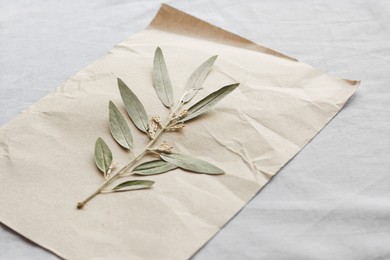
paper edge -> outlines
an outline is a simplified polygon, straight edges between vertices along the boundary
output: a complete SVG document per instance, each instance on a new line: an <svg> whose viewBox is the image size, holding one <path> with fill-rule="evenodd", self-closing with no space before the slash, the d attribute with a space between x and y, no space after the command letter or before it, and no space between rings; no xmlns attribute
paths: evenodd
<svg viewBox="0 0 390 260"><path fill-rule="evenodd" d="M34 241L28 236L24 235L15 228L14 227L13 225L9 225L2 220L1 219L0 224L4 226L2 227L8 229L8 232L18 237L31 246L39 247L39 248L44 250L47 253L60 259L65 259L62 255L55 250L48 246L45 246L40 243Z"/></svg>
<svg viewBox="0 0 390 260"><path fill-rule="evenodd" d="M163 3L155 16L148 26L147 28L157 29L183 35L186 35L195 38L199 38L209 40L243 48L260 52L274 56L298 62L297 59L258 44L238 35L213 25L198 18L175 8L169 5Z"/></svg>
<svg viewBox="0 0 390 260"><path fill-rule="evenodd" d="M182 11L167 4L162 3L154 18L146 28L147 29L154 29L187 36L194 38L199 38L205 40L217 42L222 44L229 45L246 49L259 52L280 58L286 59L295 62L300 62L299 60L274 50L258 44L252 41L202 20L196 17ZM345 79L338 77L333 77L335 78L343 80L350 85L357 87L360 85L360 80L355 80ZM322 73L332 77L332 75L319 70Z"/></svg>

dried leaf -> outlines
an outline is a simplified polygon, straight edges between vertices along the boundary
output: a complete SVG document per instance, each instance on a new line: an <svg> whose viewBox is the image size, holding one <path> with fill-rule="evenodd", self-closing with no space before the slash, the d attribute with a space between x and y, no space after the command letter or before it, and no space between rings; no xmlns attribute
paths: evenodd
<svg viewBox="0 0 390 260"><path fill-rule="evenodd" d="M207 162L191 156L176 153L166 154L163 153L159 155L164 161L168 162L177 166L183 169L199 173L212 174L216 175L219 174L224 174L223 170Z"/></svg>
<svg viewBox="0 0 390 260"><path fill-rule="evenodd" d="M151 175L160 174L177 168L178 166L172 164L168 162L161 160L153 160L155 161L151 161L143 163L139 165L131 171L134 173L138 175Z"/></svg>
<svg viewBox="0 0 390 260"><path fill-rule="evenodd" d="M212 107L235 89L239 84L240 83L237 83L229 85L223 87L216 91L210 94L192 106L187 110L188 114L183 118L180 120L183 122L187 121L196 117L206 112Z"/></svg>
<svg viewBox="0 0 390 260"><path fill-rule="evenodd" d="M96 142L95 145L95 161L98 168L105 174L107 173L112 162L112 155L111 151L105 142L99 137Z"/></svg>
<svg viewBox="0 0 390 260"><path fill-rule="evenodd" d="M132 181L127 181L120 184L113 188L113 191L118 191L116 192L123 191L129 191L134 190L145 189L149 188L155 183L154 181L146 180L130 180Z"/></svg>
<svg viewBox="0 0 390 260"><path fill-rule="evenodd" d="M173 92L172 87L167 68L164 58L163 54L160 48L158 47L155 52L153 67L153 84L156 92L159 98L163 104L167 107L171 107L173 104Z"/></svg>
<svg viewBox="0 0 390 260"><path fill-rule="evenodd" d="M118 78L118 85L122 99L125 105L127 113L137 128L142 131L146 133L148 129L148 118L144 107L138 98L127 86L122 80Z"/></svg>
<svg viewBox="0 0 390 260"><path fill-rule="evenodd" d="M127 149L129 149L133 147L133 140L132 136L131 131L125 119L118 109L112 101L110 101L109 104L109 120L110 130L113 137L121 146Z"/></svg>
<svg viewBox="0 0 390 260"><path fill-rule="evenodd" d="M185 90L187 93L183 98L182 102L185 103L189 102L198 92L200 90L203 88L202 85L215 62L218 56L217 55L210 58L200 65L192 74L187 82Z"/></svg>

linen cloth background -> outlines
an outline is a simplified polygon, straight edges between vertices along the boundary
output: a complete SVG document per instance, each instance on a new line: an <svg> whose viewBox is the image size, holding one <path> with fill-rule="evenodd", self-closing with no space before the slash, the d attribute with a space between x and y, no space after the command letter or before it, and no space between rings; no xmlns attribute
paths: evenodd
<svg viewBox="0 0 390 260"><path fill-rule="evenodd" d="M389 21L390 5L385 1L301 1L248 1L244 3L231 1L167 1L173 6L230 31L307 63L327 73L344 78L355 78L363 80L361 87L335 119L293 160L223 229L193 258L198 259L382 259L390 258L390 136L390 93L388 84L390 77L390 34ZM160 1L118 1L98 0L93 2L81 1L17 1L0 1L0 125L5 123L76 72L103 55L114 45L146 26L159 8ZM24 240L19 236L3 226L0 231L0 259L56 259L52 255Z"/></svg>

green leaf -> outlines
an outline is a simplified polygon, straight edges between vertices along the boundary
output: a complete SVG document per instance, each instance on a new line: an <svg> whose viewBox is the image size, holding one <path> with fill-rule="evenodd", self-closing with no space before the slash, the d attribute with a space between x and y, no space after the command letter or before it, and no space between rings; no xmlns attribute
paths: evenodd
<svg viewBox="0 0 390 260"><path fill-rule="evenodd" d="M183 97L182 102L185 103L189 102L198 92L200 90L203 88L202 85L215 62L218 56L216 55L217 56L213 56L200 65L192 74L187 82L185 90L188 93Z"/></svg>
<svg viewBox="0 0 390 260"><path fill-rule="evenodd" d="M134 180L130 181L127 181L120 184L113 188L113 191L129 191L134 190L145 189L149 188L155 183L154 181L146 180Z"/></svg>
<svg viewBox="0 0 390 260"><path fill-rule="evenodd" d="M132 136L131 131L125 119L118 109L112 101L109 101L109 120L110 130L113 137L121 146L127 149L129 149L133 147L133 140Z"/></svg>
<svg viewBox="0 0 390 260"><path fill-rule="evenodd" d="M105 142L99 137L96 142L95 145L95 161L97 166L103 173L107 173L108 170L111 165L112 161L112 155L111 151Z"/></svg>
<svg viewBox="0 0 390 260"><path fill-rule="evenodd" d="M163 54L160 48L158 47L155 52L154 60L153 65L153 84L156 92L159 98L163 104L167 107L171 107L173 104L173 92L172 87L167 68L164 58Z"/></svg>
<svg viewBox="0 0 390 260"><path fill-rule="evenodd" d="M162 160L153 160L155 161L151 161L143 163L139 165L132 170L132 172L138 175L151 175L160 174L177 168L178 166Z"/></svg>
<svg viewBox="0 0 390 260"><path fill-rule="evenodd" d="M163 153L159 155L164 161L168 162L177 166L183 169L199 173L212 174L216 175L219 174L224 174L223 170L207 162L191 156L176 153L166 154Z"/></svg>
<svg viewBox="0 0 390 260"><path fill-rule="evenodd" d="M188 115L184 117L181 121L184 122L194 118L206 112L212 107L235 89L239 84L240 83L236 83L234 84L228 85L223 87L216 91L210 94L192 106L188 109Z"/></svg>
<svg viewBox="0 0 390 260"><path fill-rule="evenodd" d="M138 98L127 86L119 77L118 80L118 85L122 99L125 105L127 113L135 125L138 129L144 132L147 132L148 128L148 118L144 107Z"/></svg>

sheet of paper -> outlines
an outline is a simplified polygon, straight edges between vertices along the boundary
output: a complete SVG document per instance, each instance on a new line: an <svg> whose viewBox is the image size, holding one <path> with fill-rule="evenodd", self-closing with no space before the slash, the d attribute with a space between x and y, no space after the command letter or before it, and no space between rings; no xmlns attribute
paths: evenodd
<svg viewBox="0 0 390 260"><path fill-rule="evenodd" d="M0 199L0 221L24 236L61 257L71 259L181 259L190 257L236 214L271 178L283 166L313 138L342 107L358 86L358 82L339 79L322 73L308 65L215 27L170 7L163 5L150 27L114 47L107 55L73 76L62 85L0 129L0 188L2 192ZM162 139L174 145L176 151L206 159L226 171L226 175L214 176L194 174L177 170L150 178L157 182L152 190L98 196L82 211L76 210L76 203L87 196L101 184L102 179L93 162L93 147L97 136L104 138L113 151L115 161L122 165L129 161L130 155L117 146L110 136L108 125L108 101L112 100L117 104L122 104L116 82L117 77L123 78L143 102L150 116L160 115L163 119L167 112L156 96L151 82L152 60L157 45L163 49L177 99L181 94L187 78L199 64L212 55L220 55L197 99L227 84L241 82L240 87L205 116L188 124L184 132L167 134ZM136 150L144 146L147 141L144 135L132 127Z"/></svg>

